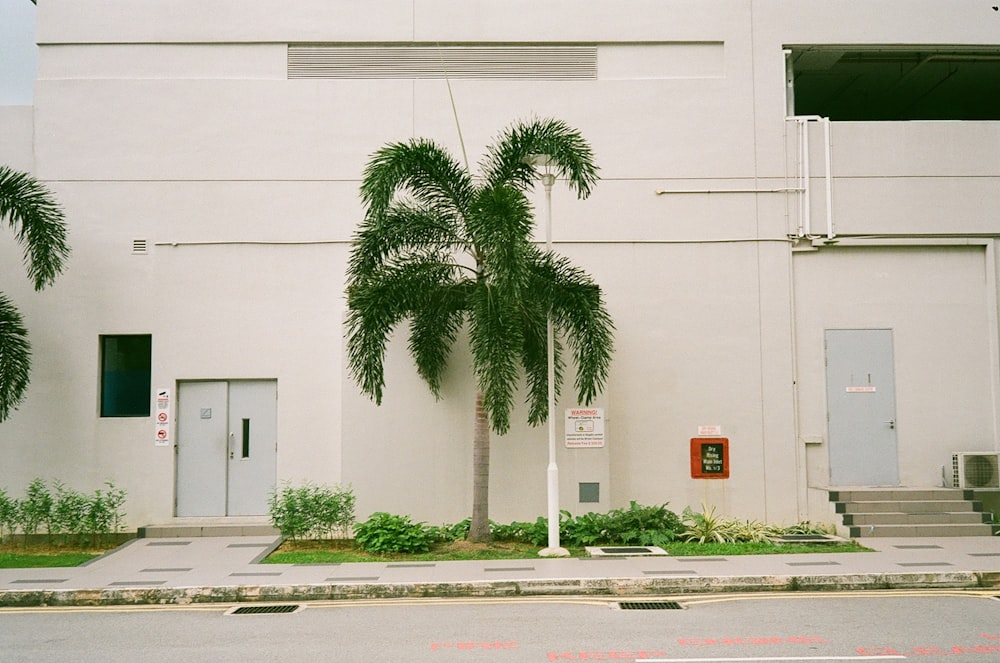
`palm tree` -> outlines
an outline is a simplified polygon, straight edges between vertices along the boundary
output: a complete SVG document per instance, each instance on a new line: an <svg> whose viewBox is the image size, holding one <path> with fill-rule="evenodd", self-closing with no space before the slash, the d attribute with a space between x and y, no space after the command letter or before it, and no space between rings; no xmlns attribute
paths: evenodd
<svg viewBox="0 0 1000 663"><path fill-rule="evenodd" d="M476 383L473 455L473 508L469 540L489 541L488 502L490 430L501 435L508 432L515 394L522 377L527 387L528 420L533 426L546 422L548 397L546 334L547 318L551 315L556 335L555 387L558 394L565 366L563 338L567 341L577 370L575 384L579 401L589 404L604 386L613 350L613 327L597 283L563 257L542 250L532 241L533 211L526 194L539 177L528 157L542 153L550 157L550 167L585 199L598 178L588 142L562 121L546 119L514 124L501 133L480 163L481 175L476 179L444 149L424 138L389 144L376 152L365 169L360 193L367 213L353 240L347 277L349 369L362 391L380 405L383 393L385 347L396 324L409 320L409 350L423 379L437 398L450 350L463 328L467 328Z"/></svg>
<svg viewBox="0 0 1000 663"><path fill-rule="evenodd" d="M0 223L6 221L14 231L16 240L23 246L24 264L36 290L40 290L51 284L63 268L70 251L66 241L66 227L61 209L50 192L31 175L0 165ZM0 293L0 422L4 421L23 399L29 382L31 350L26 329L19 311L7 297Z"/></svg>

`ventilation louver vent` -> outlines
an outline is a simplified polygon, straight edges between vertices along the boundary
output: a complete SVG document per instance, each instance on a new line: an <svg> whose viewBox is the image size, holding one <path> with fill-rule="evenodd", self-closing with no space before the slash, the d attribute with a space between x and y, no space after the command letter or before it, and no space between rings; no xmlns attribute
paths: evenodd
<svg viewBox="0 0 1000 663"><path fill-rule="evenodd" d="M299 605L264 605L260 606L241 606L233 609L226 614L232 615L265 614L284 614L296 612L302 607Z"/></svg>
<svg viewBox="0 0 1000 663"><path fill-rule="evenodd" d="M146 239L133 239L132 242L132 251L131 251L133 255L143 255L147 254L148 250L148 244Z"/></svg>
<svg viewBox="0 0 1000 663"><path fill-rule="evenodd" d="M952 466L953 488L1000 488L1000 462L998 462L998 454L994 453L970 452L959 452L952 455Z"/></svg>
<svg viewBox="0 0 1000 663"><path fill-rule="evenodd" d="M620 609L625 610L678 610L683 608L678 602L670 601L636 601L634 602L620 602L618 605Z"/></svg>
<svg viewBox="0 0 1000 663"><path fill-rule="evenodd" d="M567 46L376 46L363 47L318 45L289 45L287 53L287 75L289 79L468 79L530 79L557 80L597 78L597 49L595 45Z"/></svg>

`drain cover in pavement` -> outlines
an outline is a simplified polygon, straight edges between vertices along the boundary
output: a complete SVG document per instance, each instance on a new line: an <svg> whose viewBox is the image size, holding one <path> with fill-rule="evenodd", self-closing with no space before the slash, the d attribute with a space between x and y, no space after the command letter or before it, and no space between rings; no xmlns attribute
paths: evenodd
<svg viewBox="0 0 1000 663"><path fill-rule="evenodd" d="M619 609L626 610L677 610L683 608L678 602L670 601L639 601L635 602L618 602Z"/></svg>
<svg viewBox="0 0 1000 663"><path fill-rule="evenodd" d="M264 605L260 606L244 606L236 607L225 614L234 615L259 614L283 614L296 612L302 607L299 605Z"/></svg>

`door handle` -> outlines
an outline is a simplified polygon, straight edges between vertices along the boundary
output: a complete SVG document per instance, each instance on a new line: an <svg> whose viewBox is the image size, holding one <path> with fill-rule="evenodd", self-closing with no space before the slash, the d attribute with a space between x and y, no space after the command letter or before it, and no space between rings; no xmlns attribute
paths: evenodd
<svg viewBox="0 0 1000 663"><path fill-rule="evenodd" d="M235 436L233 432L230 432L229 435L228 447L229 455L229 459L234 459L234 452L233 447Z"/></svg>
<svg viewBox="0 0 1000 663"><path fill-rule="evenodd" d="M896 423L894 419L889 420L884 423L888 424L890 429L895 429L895 423Z"/></svg>

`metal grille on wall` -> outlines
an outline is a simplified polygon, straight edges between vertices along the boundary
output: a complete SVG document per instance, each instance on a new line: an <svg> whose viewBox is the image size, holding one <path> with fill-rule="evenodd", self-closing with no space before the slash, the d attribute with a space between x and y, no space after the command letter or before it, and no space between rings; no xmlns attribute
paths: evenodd
<svg viewBox="0 0 1000 663"><path fill-rule="evenodd" d="M597 45L540 46L380 46L288 45L287 74L289 79L440 79L527 79L560 80L597 78Z"/></svg>

